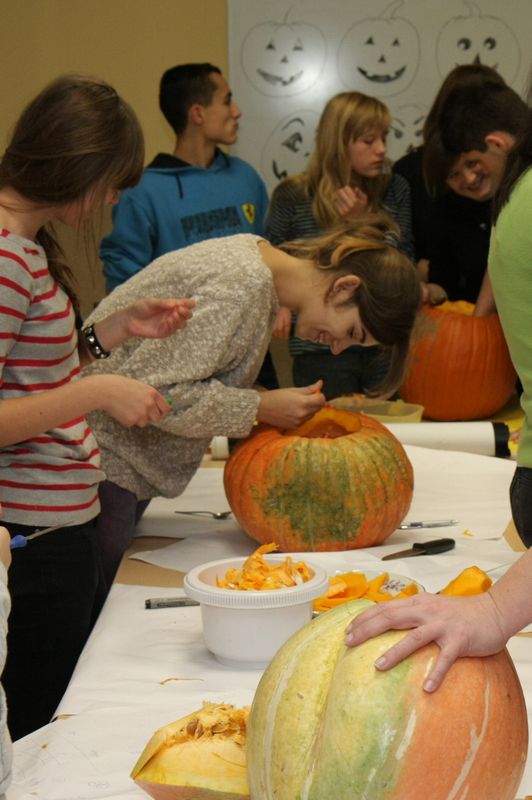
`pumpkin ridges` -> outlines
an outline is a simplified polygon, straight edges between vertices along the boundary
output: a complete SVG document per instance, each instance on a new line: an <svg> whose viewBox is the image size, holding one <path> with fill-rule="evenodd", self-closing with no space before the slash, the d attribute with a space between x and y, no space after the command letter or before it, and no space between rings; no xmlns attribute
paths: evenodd
<svg viewBox="0 0 532 800"><path fill-rule="evenodd" d="M367 607L367 601L352 601L325 614L296 633L278 652L261 679L251 710L248 728L248 774L252 797L262 800L292 800L296 797L312 800L428 800L513 800L523 771L527 750L527 719L522 692L513 666L506 652L480 659L462 658L454 664L442 686L433 695L423 691L422 682L440 649L432 643L384 674L374 669L374 660L408 632L388 632L355 648L343 647L343 634L348 621ZM475 730L485 735L477 744ZM328 691L324 694L326 677L330 677ZM322 663L329 664L327 675L322 670ZM312 684L315 673L319 686Z"/></svg>
<svg viewBox="0 0 532 800"><path fill-rule="evenodd" d="M253 538L262 543L274 541L285 551L317 550L339 550L372 545L384 540L396 527L407 512L412 496L412 470L404 450L396 438L379 422L365 415L342 412L354 416L361 427L356 432L333 439L306 438L274 429L267 429L251 439L248 454L245 443L235 450L227 463L224 484L228 500L241 526ZM338 416L334 409L324 412L337 420ZM394 489L388 490L387 484L391 481ZM261 436L261 448L257 443L257 436Z"/></svg>

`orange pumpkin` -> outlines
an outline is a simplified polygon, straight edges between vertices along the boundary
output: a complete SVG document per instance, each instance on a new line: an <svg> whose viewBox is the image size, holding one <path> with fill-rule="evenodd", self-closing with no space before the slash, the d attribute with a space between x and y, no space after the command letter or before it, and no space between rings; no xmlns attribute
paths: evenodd
<svg viewBox="0 0 532 800"><path fill-rule="evenodd" d="M447 421L480 419L494 414L508 401L515 389L516 378L497 313L482 317L473 317L474 305L463 301L445 303L438 307L424 306L419 315L413 338L410 367L400 390L401 397L407 402L424 405L426 418Z"/></svg>
<svg viewBox="0 0 532 800"><path fill-rule="evenodd" d="M380 544L396 529L408 511L413 493L413 470L402 445L381 423L365 415L326 407L295 431L265 426L237 446L226 463L224 475L225 493L237 520L250 537L262 543L276 542L281 551L329 551L359 548Z"/></svg>

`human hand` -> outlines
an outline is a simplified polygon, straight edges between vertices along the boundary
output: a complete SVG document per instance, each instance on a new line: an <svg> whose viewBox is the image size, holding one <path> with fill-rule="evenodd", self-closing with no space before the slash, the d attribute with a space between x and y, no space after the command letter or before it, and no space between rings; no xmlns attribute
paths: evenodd
<svg viewBox="0 0 532 800"><path fill-rule="evenodd" d="M257 413L257 419L262 422L285 428L295 428L314 415L327 402L321 391L323 384L321 380L310 386L304 387L295 387L261 392L259 407Z"/></svg>
<svg viewBox="0 0 532 800"><path fill-rule="evenodd" d="M100 403L95 407L105 411L124 427L144 427L150 424L156 424L171 411L171 407L163 395L151 386L140 381L122 376L105 374L90 376L85 381L96 382L99 388Z"/></svg>
<svg viewBox="0 0 532 800"><path fill-rule="evenodd" d="M184 298L145 298L137 301L125 309L126 317L126 331L127 337L136 336L147 338L164 338L183 328L191 317L195 304L192 299Z"/></svg>
<svg viewBox="0 0 532 800"><path fill-rule="evenodd" d="M4 565L8 569L11 563L12 557L10 546L10 542L11 538L8 530L4 527L0 525L0 560Z"/></svg>
<svg viewBox="0 0 532 800"><path fill-rule="evenodd" d="M434 306L440 305L448 299L445 289L439 285L434 283L428 283L421 281L422 295L422 302Z"/></svg>
<svg viewBox="0 0 532 800"><path fill-rule="evenodd" d="M334 198L334 203L339 216L343 218L350 216L355 217L366 212L368 204L368 197L359 187L352 187L348 185L336 191Z"/></svg>
<svg viewBox="0 0 532 800"><path fill-rule="evenodd" d="M285 339L289 338L291 327L291 323L292 313L290 309L282 307L277 314L272 335L276 338L280 338Z"/></svg>
<svg viewBox="0 0 532 800"><path fill-rule="evenodd" d="M412 629L404 638L384 653L375 664L378 669L387 670L430 642L435 642L440 648L440 655L422 687L429 692L435 691L440 685L451 666L458 657L469 656L486 656L503 650L507 640L501 616L491 596L488 592L466 598L450 597L421 593L411 598L379 603L356 617L346 628L345 645L353 647L388 630L403 630Z"/></svg>

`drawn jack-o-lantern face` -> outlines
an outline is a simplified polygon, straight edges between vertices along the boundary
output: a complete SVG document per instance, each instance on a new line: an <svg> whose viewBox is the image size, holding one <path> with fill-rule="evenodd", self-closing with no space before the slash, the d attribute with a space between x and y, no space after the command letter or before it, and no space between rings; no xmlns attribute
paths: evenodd
<svg viewBox="0 0 532 800"><path fill-rule="evenodd" d="M389 158L394 161L411 151L422 143L423 125L427 111L424 106L413 104L400 106L396 109L391 109L392 115L392 121L389 132L387 141Z"/></svg>
<svg viewBox="0 0 532 800"><path fill-rule="evenodd" d="M289 176L299 174L305 170L309 158L314 148L316 130L319 120L319 114L312 111L295 111L280 122L272 132L267 140L262 153L261 163L262 175L271 192L278 182Z"/></svg>
<svg viewBox="0 0 532 800"><path fill-rule="evenodd" d="M297 94L310 88L318 79L323 69L326 53L325 39L320 30L309 24L302 22L284 23L265 22L258 24L249 31L242 46L241 61L243 69L248 79L257 90L265 95L281 97Z"/></svg>
<svg viewBox="0 0 532 800"><path fill-rule="evenodd" d="M469 8L469 15L454 17L446 23L439 34L437 46L437 61L439 70L442 76L447 75L450 70L460 64L481 64L494 68L510 83L516 78L520 64L520 50L518 41L514 33L501 18L481 14L477 5L469 0L464 0L465 5Z"/></svg>
<svg viewBox="0 0 532 800"><path fill-rule="evenodd" d="M368 94L377 94L381 97L398 94L408 87L416 75L420 54L419 37L417 31L409 21L403 18L393 16L393 12L402 4L402 0L395 2L384 11L381 17L364 19L351 27L345 35L338 52L338 69L341 79L349 89L361 91Z"/></svg>

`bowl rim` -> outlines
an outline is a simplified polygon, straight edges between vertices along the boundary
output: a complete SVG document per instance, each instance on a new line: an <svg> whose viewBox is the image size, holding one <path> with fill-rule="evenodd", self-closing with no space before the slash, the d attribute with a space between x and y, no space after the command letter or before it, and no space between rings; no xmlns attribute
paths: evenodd
<svg viewBox="0 0 532 800"><path fill-rule="evenodd" d="M209 568L235 566L242 565L247 559L247 557L229 558L203 563L191 569L185 576L183 588L186 595L204 605L241 609L263 609L292 606L310 602L321 594L328 585L329 576L326 570L318 564L313 563L305 558L305 562L314 574L309 580L297 586L278 589L264 590L230 590L213 586L202 581L199 576L204 571ZM283 562L287 556L282 554L267 554L270 561Z"/></svg>

